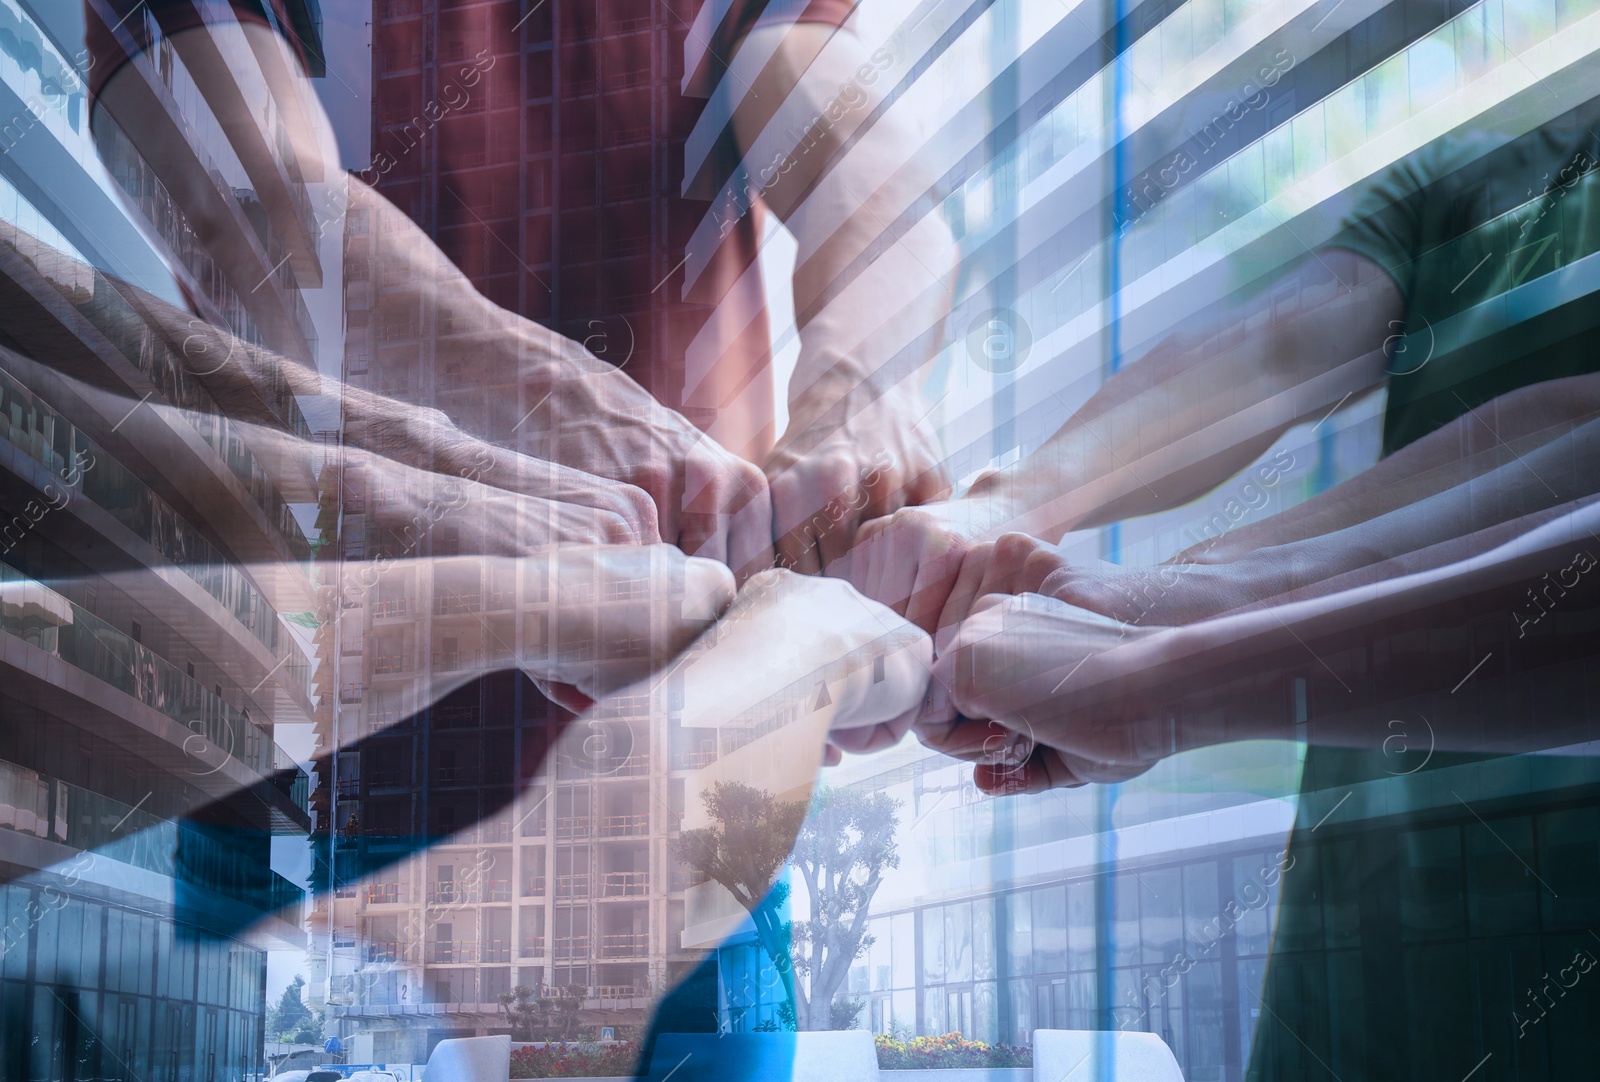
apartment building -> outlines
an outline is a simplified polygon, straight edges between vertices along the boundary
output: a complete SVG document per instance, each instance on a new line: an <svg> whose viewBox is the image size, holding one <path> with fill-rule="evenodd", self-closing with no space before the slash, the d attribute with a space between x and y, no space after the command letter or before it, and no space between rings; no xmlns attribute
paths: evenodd
<svg viewBox="0 0 1600 1082"><path fill-rule="evenodd" d="M256 130L223 132L202 93L257 94L266 62L223 33L170 42L145 11L137 28L105 7L7 1L0 8L0 110L7 118L0 164L0 289L5 297L0 356L0 607L0 848L6 928L0 959L0 1074L15 1078L128 1077L195 1080L245 1076L262 1068L266 951L303 947L302 890L275 871L272 838L307 836L309 777L275 742L277 726L311 722L307 656L282 619L313 607L304 565L311 549L289 505L314 499L314 477L270 467L222 410L171 328L174 309L308 364L318 336L300 292L320 281L305 181L282 161L273 103L258 103ZM130 64L121 95L89 112L85 18L103 32L153 43ZM251 391L282 433L305 438L307 424L281 381L264 380ZM212 224L206 245L173 191L200 192ZM314 6L299 13L302 33L315 31ZM269 585L255 569L276 565Z"/></svg>
<svg viewBox="0 0 1600 1082"><path fill-rule="evenodd" d="M1583 950L1600 834L1593 746L1501 758L1433 755L1422 723L1409 714L1393 761L1375 778L1357 756L1319 755L1313 769L1293 744L1250 744L1187 754L1125 784L993 800L971 788L966 768L912 746L847 763L824 779L898 797L902 862L873 899L872 945L851 972L845 997L865 1002L859 1024L880 1033L945 1033L1027 1044L1034 1028L1133 1029L1159 1033L1192 1079L1373 1077L1399 1048L1417 1074L1441 1068L1427 1057L1443 1046L1486 1076L1559 1078L1585 1060L1581 1004L1566 1019L1529 1004L1546 968ZM877 23L904 79L889 107L929 119L924 151L940 164L949 193L938 205L962 243L962 282L948 355L941 429L959 474L1013 457L1051 433L1102 380L1193 314L1329 239L1365 180L1434 140L1473 129L1519 136L1592 100L1600 24L1590 4L1206 3L928 6ZM1381 399L1287 434L1274 449L1294 463L1240 524L1291 506L1367 467L1378 455ZM690 891L690 943L721 950L723 1026L744 1030L776 1020L780 985L749 932L730 934L728 899L712 884ZM1221 512L1239 494L1227 487L1185 508L1067 538L1076 557L1151 564L1231 526ZM1493 669L1477 693L1514 717L1573 707ZM1284 664L1309 711L1336 709L1340 689L1310 653ZM967 329L995 318L1024 352L1014 366L973 364ZM1359 644L1398 702L1411 641L1398 635ZM1292 859L1324 883L1314 902L1280 908L1281 876ZM1505 657L1515 629L1507 622L1461 629L1480 655ZM1295 1028L1257 1044L1257 1026L1281 1015ZM1530 268L1530 278L1557 273L1571 254Z"/></svg>
<svg viewBox="0 0 1600 1082"><path fill-rule="evenodd" d="M502 571L444 563L381 575L320 643L328 691L319 718L326 745L344 749L314 801L331 834L322 880L335 886L313 913L314 959L331 1031L371 1037L376 1060L422 1060L440 1038L507 1030L499 997L517 986L581 986L583 1031L645 1024L651 1002L704 956L682 948L683 891L691 878L667 854L683 808L684 775L708 753L673 717L618 700L574 735L567 716L514 671L517 661L549 650L550 584L524 568ZM422 227L488 300L555 329L626 369L667 403L680 403L684 347L710 307L681 301L675 288L651 289L675 270L662 239L687 232L664 141L683 124L669 39L682 31L672 4L623 15L580 5L448 4L379 0L373 6L373 140L376 189ZM516 422L542 395L472 348L471 317L433 302L432 286L383 254L382 225L358 209L345 224L347 382L458 417L489 417L485 438L537 455L532 429ZM453 555L474 506L407 533L413 517L355 469L347 470L324 519L345 560ZM650 598L648 583L592 583L595 606L652 603L663 620L672 598ZM400 690L496 668L417 713L406 710ZM588 72L573 57L602 38L621 69Z"/></svg>

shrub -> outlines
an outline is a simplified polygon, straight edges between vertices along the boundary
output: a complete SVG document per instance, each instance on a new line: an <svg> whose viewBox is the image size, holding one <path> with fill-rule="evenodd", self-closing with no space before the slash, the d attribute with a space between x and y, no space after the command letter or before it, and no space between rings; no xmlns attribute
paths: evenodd
<svg viewBox="0 0 1600 1082"><path fill-rule="evenodd" d="M510 1077L514 1079L531 1079L622 1076L630 1076L634 1074L640 1050L638 1042L629 1040L606 1043L548 1044L541 1047L528 1046L516 1049L511 1054Z"/></svg>
<svg viewBox="0 0 1600 1082"><path fill-rule="evenodd" d="M958 1031L938 1036L902 1038L879 1034L875 1038L879 1068L885 1070L907 1070L949 1068L1024 1068L1033 1066L1031 1048L1001 1044L990 1044L965 1039Z"/></svg>

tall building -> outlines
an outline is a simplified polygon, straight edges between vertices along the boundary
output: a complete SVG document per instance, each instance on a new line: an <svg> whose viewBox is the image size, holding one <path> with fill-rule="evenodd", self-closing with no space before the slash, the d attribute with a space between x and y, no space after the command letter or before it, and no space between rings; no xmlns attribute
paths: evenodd
<svg viewBox="0 0 1600 1082"><path fill-rule="evenodd" d="M584 987L583 1026L643 1026L650 1003L705 955L682 948L684 871L666 852L682 809L684 775L706 752L670 718L616 702L617 718L600 718L602 754L550 755L569 717L510 672L477 681L411 718L400 713L398 688L455 671L497 667L546 649L550 583L463 570L459 580L420 570L385 575L346 613L340 642L319 642L328 673L321 725L327 745L346 749L314 799L332 835L324 881L337 884L312 916L330 1024L346 1034L370 1035L375 1060L423 1059L439 1038L507 1030L499 996L519 985ZM694 13L683 5L637 5L637 10L506 2L444 5L411 0L377 0L373 6L373 167L364 177L422 228L487 299L581 342L706 427L718 412L684 402L684 357L711 306L680 299L677 256L705 208L678 196L678 163L667 147L687 134L679 40ZM472 353L470 320L435 302L435 290L373 243L386 227L359 209L346 221L346 381L459 417L487 418L482 437L537 454L516 422L544 394ZM353 468L324 517L345 558L453 555L461 523L441 519L419 543L406 534L412 516ZM339 868L353 868L388 866L350 884ZM637 603L627 591L597 597L597 605ZM583 58L602 54L616 70L594 71Z"/></svg>
<svg viewBox="0 0 1600 1082"><path fill-rule="evenodd" d="M307 656L282 619L311 608L307 542L290 504L315 500L310 470L287 474L256 454L244 429L222 413L174 326L175 310L309 364L318 339L300 292L320 281L305 181L278 158L274 108L257 109L254 130L223 129L208 105L220 93L260 96L262 61L222 31L169 40L145 11L120 20L107 5L4 2L0 80L0 293L0 758L0 893L7 923L0 952L0 1074L17 1078L127 1077L206 1081L261 1071L267 950L302 948L302 889L275 872L272 838L307 836L309 778L274 741L278 725L310 723ZM147 43L118 83L120 95L89 110L85 18L94 33ZM263 382L252 390L283 434L309 435L292 394ZM268 563L287 570L265 584L252 569ZM313 32L315 4L300 12L302 32Z"/></svg>
<svg viewBox="0 0 1600 1082"><path fill-rule="evenodd" d="M1377 778L1326 755L1311 772L1294 744L1249 744L1189 753L1123 785L992 799L971 788L968 769L912 745L848 762L824 780L899 798L901 863L873 899L870 945L840 997L865 1002L859 1024L880 1033L945 1033L1027 1044L1034 1028L1125 1029L1159 1033L1192 1079L1372 1077L1391 1049L1405 1048L1419 1074L1439 1047L1506 1077L1562 1077L1587 1056L1581 1010L1536 1027L1539 975L1582 950L1600 844L1593 746L1500 759L1434 755L1422 722L1410 720L1373 738L1396 758ZM926 144L949 188L939 205L962 242L962 282L945 369L942 432L958 475L1032 449L1111 373L1192 315L1330 239L1363 182L1435 140L1463 131L1525 134L1592 100L1600 21L1594 4L1196 3L936 6L882 20L878 38L895 50L893 108L928 119ZM1258 503L1235 483L1180 510L1067 538L1075 558L1148 563L1297 503L1369 466L1378 454L1381 400L1288 433L1272 450L1293 463ZM688 892L688 944L722 952L722 1024L741 1030L777 1020L779 982L722 888L707 883ZM1478 693L1511 713L1561 709L1489 663ZM1402 687L1412 642L1401 634L1364 643L1378 686ZM1305 711L1334 710L1345 693L1309 653L1295 685ZM1279 909L1283 866L1292 859L1325 885L1304 913ZM1464 629L1478 655L1506 656L1515 628L1506 621ZM1008 337L1007 366L973 352L971 328ZM1256 1030L1276 1012L1307 1024L1257 1045ZM1508 180L1494 200L1508 208L1538 194ZM1545 245L1528 279L1558 280ZM1300 299L1278 290L1266 302L1294 307Z"/></svg>

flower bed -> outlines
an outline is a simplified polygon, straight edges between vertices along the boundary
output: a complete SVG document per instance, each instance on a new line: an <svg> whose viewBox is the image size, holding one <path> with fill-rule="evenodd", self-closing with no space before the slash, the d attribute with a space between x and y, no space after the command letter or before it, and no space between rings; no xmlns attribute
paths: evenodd
<svg viewBox="0 0 1600 1082"><path fill-rule="evenodd" d="M923 1036L902 1040L879 1034L875 1039L879 1067L883 1070L915 1070L963 1068L1027 1068L1032 1066L1032 1049L1025 1047L997 1044L993 1045L965 1039L958 1031L939 1036Z"/></svg>
<svg viewBox="0 0 1600 1082"><path fill-rule="evenodd" d="M543 1046L524 1046L513 1050L510 1065L510 1079L579 1078L633 1076L639 1053L638 1043L633 1041L618 1041L601 1044L551 1044Z"/></svg>

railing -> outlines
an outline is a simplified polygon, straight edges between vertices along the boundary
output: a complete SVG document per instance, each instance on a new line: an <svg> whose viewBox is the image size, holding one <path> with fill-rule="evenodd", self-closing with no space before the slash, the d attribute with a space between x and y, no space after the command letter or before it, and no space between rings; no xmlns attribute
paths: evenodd
<svg viewBox="0 0 1600 1082"><path fill-rule="evenodd" d="M536 876L528 876L524 878L523 897L538 897L546 894L548 884L545 876L540 875Z"/></svg>
<svg viewBox="0 0 1600 1082"><path fill-rule="evenodd" d="M474 943L436 942L429 955L430 964L449 964L474 963L479 960L478 945Z"/></svg>
<svg viewBox="0 0 1600 1082"><path fill-rule="evenodd" d="M485 963L508 962L512 959L509 939L483 939L481 946L480 961Z"/></svg>
<svg viewBox="0 0 1600 1082"><path fill-rule="evenodd" d="M625 999L644 998L649 996L650 992L647 987L636 985L595 985L590 990L593 998L600 999Z"/></svg>
<svg viewBox="0 0 1600 1082"><path fill-rule="evenodd" d="M480 824L479 837L484 844L509 844L512 839L512 823L505 821L497 821Z"/></svg>
<svg viewBox="0 0 1600 1082"><path fill-rule="evenodd" d="M300 925L305 891L267 869L259 860L220 842L204 832L91 791L8 762L0 761L0 828L58 842L74 849L171 878L180 875L180 863L187 882L199 890L218 893L279 914L284 921Z"/></svg>
<svg viewBox="0 0 1600 1082"><path fill-rule="evenodd" d="M554 939L554 948L552 956L555 960L571 960L587 957L589 948L589 938L586 934L579 936L559 936Z"/></svg>
<svg viewBox="0 0 1600 1082"><path fill-rule="evenodd" d="M483 901L489 903L509 903L512 899L511 883L509 879L495 879L483 881Z"/></svg>
<svg viewBox="0 0 1600 1082"><path fill-rule="evenodd" d="M162 713L194 734L183 739L184 749L209 766L235 759L260 776L269 776L279 769L279 751L267 732L168 661L53 590L0 563L0 588L7 602L0 612L0 629Z"/></svg>
<svg viewBox="0 0 1600 1082"><path fill-rule="evenodd" d="M457 651L433 652L432 661L434 669L441 672L456 671L476 666L478 662L478 655L473 652Z"/></svg>
<svg viewBox="0 0 1600 1082"><path fill-rule="evenodd" d="M413 669L413 658L409 655L376 655L371 658L373 675L381 675L407 673Z"/></svg>
<svg viewBox="0 0 1600 1082"><path fill-rule="evenodd" d="M566 816L556 818L555 831L557 839L573 839L586 837L590 834L591 822L589 816Z"/></svg>
<svg viewBox="0 0 1600 1082"><path fill-rule="evenodd" d="M649 954L649 933L637 932L605 934L600 937L600 957L605 958L623 958Z"/></svg>
<svg viewBox="0 0 1600 1082"><path fill-rule="evenodd" d="M607 872L601 874L601 897L634 897L646 895L649 891L649 873L641 871L631 872Z"/></svg>
<svg viewBox="0 0 1600 1082"><path fill-rule="evenodd" d="M524 936L519 947L521 957L543 957L546 950L546 939L542 936Z"/></svg>
<svg viewBox="0 0 1600 1082"><path fill-rule="evenodd" d="M477 903L482 895L478 883L468 882L443 881L431 885L428 891L428 903L432 905L458 903Z"/></svg>
<svg viewBox="0 0 1600 1082"><path fill-rule="evenodd" d="M398 961L398 944L391 942L373 942L366 947L365 959L368 964L391 964Z"/></svg>
<svg viewBox="0 0 1600 1082"><path fill-rule="evenodd" d="M433 603L434 615L451 615L477 612L481 606L481 596L478 592L460 593L446 591L436 592Z"/></svg>
<svg viewBox="0 0 1600 1082"><path fill-rule="evenodd" d="M369 883L366 888L366 904L373 905L400 904L404 899L401 883L397 882Z"/></svg>
<svg viewBox="0 0 1600 1082"><path fill-rule="evenodd" d="M475 768L463 766L435 766L433 773L436 784L450 785L467 783L473 780L478 773Z"/></svg>
<svg viewBox="0 0 1600 1082"><path fill-rule="evenodd" d="M633 814L604 816L600 821L599 834L603 837L629 837L647 834L649 829L649 813L637 813Z"/></svg>
<svg viewBox="0 0 1600 1082"><path fill-rule="evenodd" d="M4 371L0 371L0 437L47 468L57 485L77 489L141 539L150 544L225 608L262 643L275 650L279 643L277 614L252 582L205 539L196 528L164 502L151 489ZM79 478L71 484L64 483L69 474Z"/></svg>
<svg viewBox="0 0 1600 1082"><path fill-rule="evenodd" d="M586 872L577 874L557 875L555 879L555 891L556 897L578 897L587 896L589 892L590 877Z"/></svg>
<svg viewBox="0 0 1600 1082"><path fill-rule="evenodd" d="M676 753L673 757L672 764L672 769L677 771L696 770L701 769L716 761L718 757L715 749L702 749L694 751Z"/></svg>
<svg viewBox="0 0 1600 1082"><path fill-rule="evenodd" d="M493 610L509 609L515 607L516 603L515 591L491 591L486 596L485 608Z"/></svg>
<svg viewBox="0 0 1600 1082"><path fill-rule="evenodd" d="M408 597L377 600L373 606L372 616L377 619L407 617L411 615L414 599Z"/></svg>

